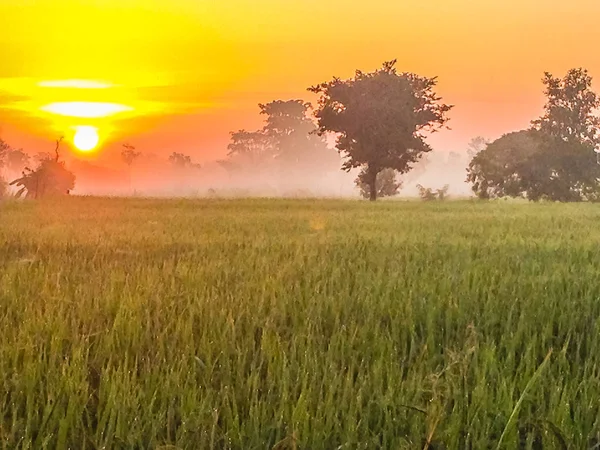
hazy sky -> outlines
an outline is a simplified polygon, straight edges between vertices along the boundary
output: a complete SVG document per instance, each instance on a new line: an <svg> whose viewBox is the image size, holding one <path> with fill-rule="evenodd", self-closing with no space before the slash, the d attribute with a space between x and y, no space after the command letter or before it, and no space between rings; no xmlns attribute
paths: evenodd
<svg viewBox="0 0 600 450"><path fill-rule="evenodd" d="M475 134L492 138L526 125L539 113L543 101L540 81L545 69L561 76L569 67L584 66L600 77L600 57L598 52L600 0L555 1L551 0L373 0L367 1L317 0L2 0L0 6L0 121L2 136L37 152L45 140L64 134L70 141L76 126L97 126L101 142L96 157L107 156L118 142L129 141L141 150L162 154L181 150L202 161L224 155L229 131L260 126L257 103L278 99L301 98L313 100L305 88L335 76L350 77L355 69L373 70L385 60L397 58L399 70L439 77L439 90L445 101L456 105L449 124L453 130L438 134L431 143L439 150L460 150ZM76 118L57 115L41 109L57 102L93 102L123 105L133 109L105 118ZM89 84L55 83L62 80L88 80Z"/></svg>

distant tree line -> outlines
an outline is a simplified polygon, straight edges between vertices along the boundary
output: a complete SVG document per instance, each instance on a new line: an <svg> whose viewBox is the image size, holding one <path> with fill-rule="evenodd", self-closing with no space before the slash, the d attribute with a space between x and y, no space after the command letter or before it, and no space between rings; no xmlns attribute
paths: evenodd
<svg viewBox="0 0 600 450"><path fill-rule="evenodd" d="M319 98L316 107L302 100L278 100L259 105L259 113L265 118L263 128L251 131L242 129L231 133L227 158L218 162L232 175L278 178L284 183L292 176L301 178L309 185L337 168L346 171L359 170L355 183L362 196L373 201L380 197L397 195L411 170L415 174L423 171L431 148L425 138L446 126L452 105L445 104L435 91L438 80L396 70L396 61L389 61L373 72L356 71L353 77L347 79L335 78L308 88ZM596 151L600 151L599 118L595 115L600 105L600 98L592 89L592 78L585 69L571 69L562 79L546 73L543 79L546 101L542 115L527 129L508 133L491 143L479 136L470 142L466 153L470 160L465 173L475 195L482 199L509 197L567 202L600 200L600 166ZM29 156L0 140L0 168L23 167L22 176L10 184L20 187L18 194L33 198L69 193L76 179L60 160L58 140L54 156L40 157L34 170L29 168ZM180 170L195 170L200 168L188 155L175 152L168 158L171 166ZM448 186L432 189L418 185L419 193L424 200L447 199ZM131 169L141 154L125 143L121 156L131 175ZM447 164L454 167L461 164L461 155L450 153ZM335 138L335 151L327 143L327 136Z"/></svg>

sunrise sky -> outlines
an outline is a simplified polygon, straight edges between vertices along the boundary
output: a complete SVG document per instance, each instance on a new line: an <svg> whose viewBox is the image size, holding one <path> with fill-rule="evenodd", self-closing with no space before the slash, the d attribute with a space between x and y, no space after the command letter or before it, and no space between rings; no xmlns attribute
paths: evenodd
<svg viewBox="0 0 600 450"><path fill-rule="evenodd" d="M335 76L350 77L355 69L373 70L385 60L397 58L399 70L439 77L439 90L445 101L456 105L451 115L451 131L444 131L431 140L436 150L462 150L470 138L480 134L490 138L523 127L539 113L543 101L540 81L545 69L561 76L568 68L582 66L600 78L600 28L596 23L600 13L599 0L556 1L552 0L373 0L367 1L319 0L2 0L0 7L0 136L32 152L47 150L47 143L63 134L70 145L77 130L98 129L99 144L93 158L109 160L122 142L132 142L139 150L165 155L177 150L191 155L200 162L224 156L230 130L260 127L257 103L279 99L302 98L314 101L305 88ZM101 103L91 110L80 102Z"/></svg>

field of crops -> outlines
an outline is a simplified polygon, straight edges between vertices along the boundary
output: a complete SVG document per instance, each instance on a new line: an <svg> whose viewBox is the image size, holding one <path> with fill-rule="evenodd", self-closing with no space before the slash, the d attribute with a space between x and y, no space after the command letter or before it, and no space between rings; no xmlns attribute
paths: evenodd
<svg viewBox="0 0 600 450"><path fill-rule="evenodd" d="M123 200L73 198L60 204L0 203L0 448L59 449L374 449L592 448L600 430L600 208L593 205L574 205L453 202L446 203L271 200Z"/></svg>

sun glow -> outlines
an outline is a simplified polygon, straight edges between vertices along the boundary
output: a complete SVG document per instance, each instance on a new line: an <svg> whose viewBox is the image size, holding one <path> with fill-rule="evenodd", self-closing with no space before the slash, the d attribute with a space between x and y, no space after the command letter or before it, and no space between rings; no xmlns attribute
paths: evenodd
<svg viewBox="0 0 600 450"><path fill-rule="evenodd" d="M73 141L74 145L80 150L84 152L88 152L94 149L98 144L99 140L98 131L96 127L90 126L79 126L75 128L76 130Z"/></svg>
<svg viewBox="0 0 600 450"><path fill-rule="evenodd" d="M107 89L113 87L113 85L108 83L98 81L90 80L80 80L74 79L72 80L56 80L42 81L38 83L38 87L49 88L56 88L79 89Z"/></svg>
<svg viewBox="0 0 600 450"><path fill-rule="evenodd" d="M134 109L125 105L114 103L92 102L60 102L56 103L52 103L41 108L44 111L63 116L83 118L101 118L115 115L121 113L132 111Z"/></svg>

